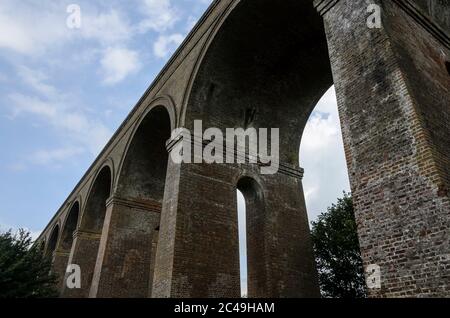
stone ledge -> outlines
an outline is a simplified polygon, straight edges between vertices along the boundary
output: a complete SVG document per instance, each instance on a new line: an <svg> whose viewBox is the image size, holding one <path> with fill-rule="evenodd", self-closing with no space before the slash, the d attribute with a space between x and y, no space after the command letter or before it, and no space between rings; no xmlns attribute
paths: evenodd
<svg viewBox="0 0 450 318"><path fill-rule="evenodd" d="M135 208L149 211L157 213L160 213L162 208L162 204L159 202L153 200L149 200L130 198L124 198L116 196L113 196L107 200L106 205L107 207L113 204L127 207L131 208Z"/></svg>
<svg viewBox="0 0 450 318"><path fill-rule="evenodd" d="M304 173L304 168L297 168L289 164L279 162L279 168L278 173L282 174L300 179L303 179ZM169 153L183 140L183 136L180 134L175 137L171 139L166 142L166 148ZM235 159L245 159L246 163L250 162L250 159L255 159L255 156L250 156L247 152L237 151L233 156L236 163L238 161ZM191 141L192 147L196 145L200 145L204 147L211 142L209 141L201 141L201 138L191 133ZM270 164L266 164L261 162L257 158L257 163L252 163L261 167L270 166ZM226 145L223 146L224 149L223 158L226 158L226 154L227 150L234 150L226 147Z"/></svg>
<svg viewBox="0 0 450 318"><path fill-rule="evenodd" d="M449 34L430 18L426 13L410 0L394 0L392 1L402 9L410 16L419 24L423 27L430 33L440 42L447 48L450 49L450 38Z"/></svg>
<svg viewBox="0 0 450 318"><path fill-rule="evenodd" d="M70 256L70 251L60 250L56 250L53 254L55 255L53 256L68 257Z"/></svg>
<svg viewBox="0 0 450 318"><path fill-rule="evenodd" d="M423 27L448 49L450 49L450 37L448 33L444 30L425 13L414 2L410 0L392 0L397 5L410 16L420 25ZM313 5L322 17L337 4L341 0L314 0Z"/></svg>
<svg viewBox="0 0 450 318"><path fill-rule="evenodd" d="M75 238L79 237L79 238L96 240L101 238L101 231L100 233L96 232L80 230L75 230L73 234L74 239Z"/></svg>

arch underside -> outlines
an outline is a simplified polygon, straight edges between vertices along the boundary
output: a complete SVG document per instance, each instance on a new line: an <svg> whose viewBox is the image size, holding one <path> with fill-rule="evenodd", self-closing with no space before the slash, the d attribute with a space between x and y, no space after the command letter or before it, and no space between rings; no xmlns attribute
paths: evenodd
<svg viewBox="0 0 450 318"><path fill-rule="evenodd" d="M105 166L99 173L91 189L82 218L81 227L80 225L81 230L86 231L97 233L101 233L106 212L106 201L109 197L111 192L112 182L112 172L110 166Z"/></svg>
<svg viewBox="0 0 450 318"><path fill-rule="evenodd" d="M166 148L166 143L170 138L170 117L168 112L164 106L157 106L149 112L139 125L139 126L133 137L126 154L119 177L117 189L117 193L128 198L141 199L149 199L161 202L163 198L168 156Z"/></svg>
<svg viewBox="0 0 450 318"><path fill-rule="evenodd" d="M248 224L252 227L249 240L249 273L254 273L251 294L265 296L309 297L318 295L300 174L293 177L284 171L272 176L261 176L253 165L168 165L165 145L170 133L170 123L179 122L191 130L195 120L203 120L203 128L280 128L280 162L298 171L298 154L303 130L315 105L333 83L327 41L322 20L309 0L231 0L217 3L202 23L210 23L212 29L200 34L197 44L204 45L202 35L209 37L206 45L201 48L190 46L174 59L158 80L165 77L155 94L184 95L175 97L183 115L156 109L141 121L153 93L149 90L148 98L127 121L119 138L128 138L128 132L136 129L124 153L119 155L110 148L126 140L110 144L98 164L109 158L121 157L115 191L111 193L112 171L102 170L96 179L91 177L99 169L97 162L84 181L88 198L81 215L80 233L73 242L71 263L98 264L95 296L141 296L145 294L166 297L183 297L238 296L237 220L234 215L236 187L243 191L250 209ZM448 66L442 58L450 56L446 48L418 25L431 23L418 20L399 9L394 2L383 2L384 20L388 21L381 30L368 30L356 11L366 13L366 4L352 1L323 1L334 8L326 14L327 33L337 82L341 117L352 182L362 233L377 232L377 237L364 236L366 261L375 262L387 270L388 295L442 295L449 288L441 280L429 284L429 276L442 277L438 267L445 265L436 251L448 243L431 237L436 233L444 233L448 212L447 126L444 121L448 116L445 100L448 90ZM59 228L53 222L45 233L48 251L54 252L58 245ZM386 245L391 251L415 255L404 263L388 258L380 258ZM67 225L62 228L62 246L68 246L74 217L69 215ZM429 1L441 20L445 17L439 1ZM101 232L106 223L108 230L103 232L101 255L97 255ZM413 240L422 241L422 252L411 248ZM417 220L426 220L428 229L416 229ZM394 241L380 247L380 238L391 238L395 232ZM193 65L178 66L195 61L195 74L185 74ZM89 271L83 286L90 285L92 275ZM397 189L398 185L408 185L409 190ZM405 227L411 234L406 237L402 232ZM429 258L430 262L418 262L419 258ZM186 93L181 84L191 85ZM410 291L401 290L405 286L413 286ZM428 112L428 105L433 105L433 112ZM413 30L411 37L403 34ZM438 292L436 285L446 290ZM87 296L85 290L77 296Z"/></svg>
<svg viewBox="0 0 450 318"><path fill-rule="evenodd" d="M59 236L59 225L56 225L52 231L49 239L47 248L46 253L48 256L53 257L53 253L54 253L57 247Z"/></svg>
<svg viewBox="0 0 450 318"><path fill-rule="evenodd" d="M202 57L190 91L184 121L184 126L192 131L196 120L202 120L204 129L213 127L221 129L232 128L280 128L280 162L298 170L301 137L308 119L317 103L333 82L323 22L310 1L285 0L275 3L270 0L253 1L240 1L217 25ZM221 292L225 297L239 295L239 288L234 287L234 280L239 274L237 255L237 215L231 215L236 206L234 201L236 188L240 188L246 198L249 209L247 214L249 293L250 297L284 296L289 297L309 297L317 295L317 284L302 186L297 178L280 173L264 176L259 175L259 170L248 164L185 167L181 174L193 189L201 189L201 196L209 199L195 205L192 199L178 207L178 215L186 213L191 216L185 221L194 233L228 238L223 246L207 245L189 233L179 234L190 239L185 248L203 251L191 260L183 259L180 263L194 262L188 282L183 282L182 289L189 285L188 291L172 292L172 295L205 297L218 274L229 277L229 286ZM176 275L184 277L188 271L174 264ZM202 275L210 277L209 282L195 280ZM181 184L177 195L184 196ZM252 179L258 181L259 186L250 182L245 182ZM196 218L213 221L194 222ZM185 224L179 216L176 224ZM290 253L282 252L289 247ZM240 179L244 175L250 179ZM185 259L191 256L181 255Z"/></svg>
<svg viewBox="0 0 450 318"><path fill-rule="evenodd" d="M195 78L187 108L185 123L186 127L192 129L194 120L203 120L203 127L234 128L232 127L280 128L281 150L281 161L293 165L298 166L298 153L302 132L313 109L319 100L333 83L326 39L322 20L315 10L311 1L283 0L274 5L272 0L259 0L257 1L241 1L220 25L207 49Z"/></svg>
<svg viewBox="0 0 450 318"><path fill-rule="evenodd" d="M78 224L78 220L80 211L80 207L78 202L79 201L75 202L70 210L65 223L64 226L61 238L61 249L65 251L70 251L72 247L73 239L73 235L76 229Z"/></svg>
<svg viewBox="0 0 450 318"><path fill-rule="evenodd" d="M90 292L90 297L134 297L141 298L151 296L152 290L154 261L158 242L161 209L164 193L168 156L165 143L170 139L171 118L166 106L154 106L138 124L130 139L120 170L116 189L109 202L108 211L93 280Z"/></svg>

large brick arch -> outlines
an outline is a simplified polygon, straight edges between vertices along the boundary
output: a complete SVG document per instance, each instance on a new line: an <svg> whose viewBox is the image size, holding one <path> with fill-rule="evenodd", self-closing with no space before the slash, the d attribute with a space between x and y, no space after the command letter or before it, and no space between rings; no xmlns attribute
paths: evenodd
<svg viewBox="0 0 450 318"><path fill-rule="evenodd" d="M226 11L215 25L202 49L191 77L186 100L182 113L184 126L192 130L194 120L202 120L204 128L213 127L244 127L247 114L252 113L253 117L250 126L257 128L280 128L281 146L281 160L294 166L298 165L298 154L302 133L310 114L319 100L333 83L326 37L323 22L310 1L302 1L288 0L280 2L274 7L272 0L248 1L230 1Z"/></svg>
<svg viewBox="0 0 450 318"><path fill-rule="evenodd" d="M381 268L381 276L372 278L380 282L369 290L372 297L449 296L448 283L450 210L450 133L448 104L450 88L448 65L450 58L450 37L445 28L449 20L449 6L439 1L399 0L387 1L317 0L313 1L275 0L216 0L154 81L41 235L47 242L54 226L77 196L83 197L82 218L96 220L85 216L93 182L106 160L115 161L111 171L114 185L104 209L105 225L101 233L83 230L83 226L76 232L71 255L72 260L80 263L96 257L93 283L63 296L100 297L239 297L239 257L235 191L244 184L238 180L243 176L256 180L263 199L257 205L264 205L264 220L257 223L263 234L250 252L258 256L265 275L256 275L252 295L271 297L314 297L319 295L301 181L303 172L298 163L298 151L304 126L316 102L331 85L335 84L345 149L355 207L364 266ZM259 165L243 164L176 164L169 159L165 181L162 164L156 175L139 167L150 166L150 151L157 163L162 163L163 139L155 127L166 121L166 128L184 127L192 129L194 120L203 120L203 128L280 128L280 170L274 175L260 175ZM368 4L380 5L382 15L381 28L368 28ZM75 253L77 244L98 243L98 253ZM152 123L151 117L165 106L169 118ZM179 141L174 139L166 144L169 155ZM144 146L152 142L154 150ZM254 197L249 189L247 198ZM262 273L254 266L254 273Z"/></svg>
<svg viewBox="0 0 450 318"><path fill-rule="evenodd" d="M164 142L164 149L165 147L165 143L170 139L170 132L174 130L177 126L177 112L175 104L170 96L162 96L153 100L144 110L136 122L135 122L126 145L118 167L117 179L115 183L115 192L120 193L124 191L130 191L130 184L132 180L126 179L130 177L127 171L130 165L136 164L136 160L134 158L138 150L149 151L148 149L139 149L136 145L137 142L146 143L149 147L153 147L152 142L156 141L160 143ZM157 131L152 132L146 136L142 136L144 129L152 130L152 123L160 125L158 130L163 129L164 131ZM163 134L161 136L156 134L160 132ZM161 123L158 119L162 119Z"/></svg>
<svg viewBox="0 0 450 318"><path fill-rule="evenodd" d="M61 231L60 240L56 249L54 258L53 267L53 272L57 275L58 281L57 285L60 291L62 289L66 270L73 245L73 238L77 230L81 212L80 205L81 199L77 199L76 201L72 202L64 219L61 220Z"/></svg>
<svg viewBox="0 0 450 318"><path fill-rule="evenodd" d="M325 33L322 20L309 1L283 1L274 6L271 0L256 1L228 1L225 10L213 27L200 53L190 80L182 114L183 127L193 130L194 120L202 120L204 129L212 127L225 128L280 128L280 159L284 169L294 173L298 177L290 178L282 172L272 177L260 177L268 201L260 206L268 213L264 217L255 213L248 213L248 223L257 226L261 234L256 238L250 235L248 243L249 255L258 255L259 259L249 260L250 279L258 280L250 283L250 296L313 296L317 294L312 251L308 235L308 221L299 178L302 173L298 165L298 156L302 133L310 114L318 101L333 83ZM193 231L207 235L218 235L218 244L202 250L204 256L210 264L213 278L222 271L235 283L239 278L236 254L237 236L235 232L236 216L232 198L238 185L232 181L243 172L257 179L260 172L251 165L220 167L215 168L198 165L192 173L197 175L200 169L205 178L221 187L220 194L212 187L204 189L204 181L189 180L190 187L202 189L202 196L224 207L221 219L221 235L209 222L200 223ZM285 184L284 194L289 198L298 196L288 204L291 216L278 217L278 211L283 209L274 198L275 187L281 182ZM201 207L201 203L195 201L185 208L198 213L197 218L213 218L217 213L212 206ZM205 296L200 292L208 290L204 282L190 280L190 296ZM286 256L280 253L289 240L297 242L292 244L292 255ZM238 286L233 285L224 295L238 295ZM278 270L284 266L297 268L298 272L287 270ZM192 239L189 245L203 244ZM205 266L199 266L198 272L205 272ZM300 276L309 278L302 281L295 279ZM219 270L223 265L228 268Z"/></svg>
<svg viewBox="0 0 450 318"><path fill-rule="evenodd" d="M70 251L72 247L73 239L73 233L77 230L80 217L80 201L78 200L74 202L71 206L67 215L63 223L63 228L62 232L60 248L65 251Z"/></svg>
<svg viewBox="0 0 450 318"><path fill-rule="evenodd" d="M176 122L175 109L170 99L162 97L152 102L137 122L129 140L121 162L116 188L114 193L108 203L107 227L104 231L91 293L91 297L147 297L152 295L153 270L159 232L161 208L164 195L168 157L166 146Z"/></svg>
<svg viewBox="0 0 450 318"><path fill-rule="evenodd" d="M112 161L108 160L104 164L97 172L91 184L84 207L80 216L79 227L75 233L75 237L69 259L68 264L74 264L79 266L81 270L81 289L69 289L64 283L62 293L64 297L87 297L89 294L96 264L106 213L106 203L111 194L113 183L113 169Z"/></svg>
<svg viewBox="0 0 450 318"><path fill-rule="evenodd" d="M59 241L60 237L60 226L57 222L57 224L55 224L52 230L51 230L47 245L45 254L53 259L55 251L56 251Z"/></svg>

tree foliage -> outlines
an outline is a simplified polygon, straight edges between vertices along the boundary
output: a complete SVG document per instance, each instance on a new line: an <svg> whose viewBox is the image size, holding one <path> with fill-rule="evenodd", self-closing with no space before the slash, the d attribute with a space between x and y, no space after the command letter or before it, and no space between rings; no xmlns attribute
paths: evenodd
<svg viewBox="0 0 450 318"><path fill-rule="evenodd" d="M327 211L319 216L317 221L312 223L312 237L319 275L319 280L322 296L330 298L362 298L367 296L364 271L361 257L353 206L351 195L344 192L344 197L338 200L337 204L333 204Z"/></svg>
<svg viewBox="0 0 450 318"><path fill-rule="evenodd" d="M55 288L56 284L56 277L50 273L51 269L51 260L43 255L43 250L39 247L34 245L29 232L20 229L14 236L11 231L4 233L0 233L0 298L34 298L57 297L57 292Z"/></svg>

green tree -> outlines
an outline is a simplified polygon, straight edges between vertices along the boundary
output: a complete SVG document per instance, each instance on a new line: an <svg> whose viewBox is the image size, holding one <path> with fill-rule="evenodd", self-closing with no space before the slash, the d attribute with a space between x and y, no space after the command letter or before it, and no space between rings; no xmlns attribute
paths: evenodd
<svg viewBox="0 0 450 318"><path fill-rule="evenodd" d="M361 257L353 206L351 195L344 192L344 197L335 204L328 208L327 212L321 214L315 222L312 222L312 238L319 276L319 280L322 296L329 298L362 298L367 296L366 286L363 266Z"/></svg>
<svg viewBox="0 0 450 318"><path fill-rule="evenodd" d="M55 288L56 284L56 279L54 275L50 273L51 267L51 260L43 255L43 251L40 247L33 245L30 233L24 230L19 230L15 236L11 231L0 234L0 298L36 298L57 297L57 292Z"/></svg>

